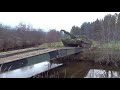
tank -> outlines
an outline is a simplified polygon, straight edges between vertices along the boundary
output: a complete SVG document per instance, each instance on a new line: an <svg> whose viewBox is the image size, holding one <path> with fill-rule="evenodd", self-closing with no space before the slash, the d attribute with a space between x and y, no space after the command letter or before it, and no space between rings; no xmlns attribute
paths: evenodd
<svg viewBox="0 0 120 90"><path fill-rule="evenodd" d="M85 36L81 35L77 36L70 33L64 30L61 30L61 32L63 32L68 35L70 36L70 38L62 39L61 40L64 46L67 47L79 47L90 48L92 44L92 41Z"/></svg>

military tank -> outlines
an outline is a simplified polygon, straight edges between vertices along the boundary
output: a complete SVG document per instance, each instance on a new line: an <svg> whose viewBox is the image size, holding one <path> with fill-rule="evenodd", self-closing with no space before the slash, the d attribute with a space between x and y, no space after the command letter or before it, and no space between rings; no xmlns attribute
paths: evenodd
<svg viewBox="0 0 120 90"><path fill-rule="evenodd" d="M92 41L85 36L82 35L76 36L64 30L61 30L61 32L63 32L68 35L70 36L70 38L62 39L61 40L64 46L67 47L79 47L90 48L92 44Z"/></svg>

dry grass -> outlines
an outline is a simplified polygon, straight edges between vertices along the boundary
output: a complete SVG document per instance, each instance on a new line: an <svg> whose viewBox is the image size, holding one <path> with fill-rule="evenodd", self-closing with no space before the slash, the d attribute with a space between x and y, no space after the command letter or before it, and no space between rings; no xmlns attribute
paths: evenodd
<svg viewBox="0 0 120 90"><path fill-rule="evenodd" d="M117 51L113 49L104 48L104 49L93 48L87 51L83 52L80 58L80 60L86 60L93 61L97 63L99 62L100 63L104 63L108 64L112 63L116 66L118 66L118 65L120 61L120 51Z"/></svg>
<svg viewBox="0 0 120 90"><path fill-rule="evenodd" d="M54 42L52 43L46 43L39 46L40 48L44 48L53 47L63 47L63 43L61 42Z"/></svg>

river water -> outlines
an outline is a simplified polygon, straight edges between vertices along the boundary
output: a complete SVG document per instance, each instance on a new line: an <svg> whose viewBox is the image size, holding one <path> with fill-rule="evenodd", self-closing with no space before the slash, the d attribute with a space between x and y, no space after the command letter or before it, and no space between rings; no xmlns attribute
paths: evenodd
<svg viewBox="0 0 120 90"><path fill-rule="evenodd" d="M47 71L46 74L48 72L49 72L49 76L45 77L45 75L44 75L45 73L43 73L37 75L36 74L37 78L41 78L41 75L43 75L42 78L52 78L50 77L55 78L57 77L62 78L119 78L120 76L120 69L119 67L104 65L102 65L94 63L82 61L78 62L73 62L65 64L62 65L53 69Z"/></svg>
<svg viewBox="0 0 120 90"><path fill-rule="evenodd" d="M41 73L48 70L52 69L61 65L63 64L49 64L51 63L47 61L45 62L40 63L30 66L19 69L15 69L17 70L10 71L0 74L0 78L28 78L33 76L39 73Z"/></svg>
<svg viewBox="0 0 120 90"><path fill-rule="evenodd" d="M120 72L118 71L114 71L108 70L108 71L101 69L90 69L88 73L85 77L86 78L120 78Z"/></svg>
<svg viewBox="0 0 120 90"><path fill-rule="evenodd" d="M105 65L98 64L88 61L90 62L86 61L78 61L63 63L60 61L60 63L56 62L52 62L46 61L47 62L43 62L30 66L15 70L3 73L0 74L0 78L32 78L30 77L34 76L34 78L119 78L120 76L120 67ZM47 73L47 77L46 75Z"/></svg>

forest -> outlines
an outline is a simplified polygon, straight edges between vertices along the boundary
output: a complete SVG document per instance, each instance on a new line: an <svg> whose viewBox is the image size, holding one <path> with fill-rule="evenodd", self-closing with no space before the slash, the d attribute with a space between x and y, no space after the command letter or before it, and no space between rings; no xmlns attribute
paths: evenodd
<svg viewBox="0 0 120 90"><path fill-rule="evenodd" d="M115 14L113 15L109 14L107 15L102 19L98 20L97 18L96 21L90 22L84 22L80 27L76 26L73 26L71 30L71 33L77 35L84 35L91 39L95 41L103 42L118 41L120 40L120 14Z"/></svg>
<svg viewBox="0 0 120 90"><path fill-rule="evenodd" d="M5 51L17 49L21 49L24 48L37 46L42 44L45 43L57 42L61 40L61 38L64 38L68 36L63 33L61 33L61 32L54 29L52 29L46 32L42 29L36 29L29 25L23 23L19 23L17 26L13 27L8 26L6 25L0 24L0 51ZM116 42L120 40L120 14L113 14L115 15L108 14L102 19L96 19L95 21L91 22L85 22L80 26L75 26L75 25L71 27L70 33L74 34L75 35L84 35L91 39L95 41L104 42L109 42L114 41Z"/></svg>

